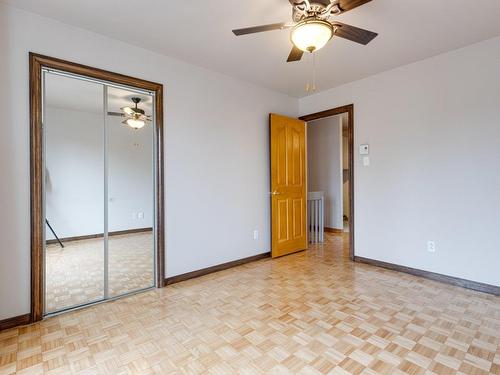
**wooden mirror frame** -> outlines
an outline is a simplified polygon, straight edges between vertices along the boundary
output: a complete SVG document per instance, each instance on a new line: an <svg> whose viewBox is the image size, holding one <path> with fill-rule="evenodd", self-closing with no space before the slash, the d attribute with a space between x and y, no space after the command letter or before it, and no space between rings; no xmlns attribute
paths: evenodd
<svg viewBox="0 0 500 375"><path fill-rule="evenodd" d="M43 159L42 100L42 69L47 68L84 76L117 84L129 86L150 91L155 93L155 152L154 156L155 164L156 205L155 209L156 237L156 287L164 287L165 269L164 213L164 159L163 128L163 85L156 83L79 64L30 52L29 57L30 81L30 166L31 220L31 322L40 321L43 317L43 300L44 296L43 283L44 261L43 257L44 241L43 192Z"/></svg>

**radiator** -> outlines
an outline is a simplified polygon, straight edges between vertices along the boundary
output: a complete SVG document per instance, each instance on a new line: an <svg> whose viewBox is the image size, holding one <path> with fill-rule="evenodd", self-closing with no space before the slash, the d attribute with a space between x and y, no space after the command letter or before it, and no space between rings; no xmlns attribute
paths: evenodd
<svg viewBox="0 0 500 375"><path fill-rule="evenodd" d="M324 240L324 192L320 191L315 192L308 192L308 217L309 239L309 243L322 243Z"/></svg>

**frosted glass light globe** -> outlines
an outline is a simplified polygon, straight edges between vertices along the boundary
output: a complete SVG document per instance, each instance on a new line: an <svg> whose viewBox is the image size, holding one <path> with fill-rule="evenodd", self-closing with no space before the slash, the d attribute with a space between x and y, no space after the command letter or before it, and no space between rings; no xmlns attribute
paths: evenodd
<svg viewBox="0 0 500 375"><path fill-rule="evenodd" d="M325 21L317 19L310 20L305 20L297 24L293 29L291 33L291 42L299 49L306 52L314 52L324 47L333 36L333 29L331 24Z"/></svg>
<svg viewBox="0 0 500 375"><path fill-rule="evenodd" d="M134 129L139 129L145 126L145 121L138 119L127 119L127 120L123 122L125 123L129 126Z"/></svg>

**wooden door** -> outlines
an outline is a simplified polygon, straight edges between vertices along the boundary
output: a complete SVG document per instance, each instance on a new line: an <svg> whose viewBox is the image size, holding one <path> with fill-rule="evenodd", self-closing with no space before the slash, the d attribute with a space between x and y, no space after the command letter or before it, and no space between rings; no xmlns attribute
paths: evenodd
<svg viewBox="0 0 500 375"><path fill-rule="evenodd" d="M271 165L271 214L272 236L272 257L278 257L306 249L308 245L307 232L307 221L306 216L307 206L306 133L306 123L303 121L274 114L270 114L270 143Z"/></svg>

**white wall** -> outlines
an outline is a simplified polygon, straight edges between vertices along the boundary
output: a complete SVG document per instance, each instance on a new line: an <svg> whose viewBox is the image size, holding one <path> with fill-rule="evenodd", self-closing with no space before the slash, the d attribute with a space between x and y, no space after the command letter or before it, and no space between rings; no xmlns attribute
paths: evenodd
<svg viewBox="0 0 500 375"><path fill-rule="evenodd" d="M338 115L324 119L309 122L307 132L308 154L308 191L323 191L325 195L325 227L332 228L343 229L343 215L342 164L342 116Z"/></svg>
<svg viewBox="0 0 500 375"><path fill-rule="evenodd" d="M136 130L122 124L123 118L108 116L106 122L108 139L107 144L108 172L108 227L110 232L132 229L153 227L154 213L153 140L153 127L151 123L140 129Z"/></svg>
<svg viewBox="0 0 500 375"><path fill-rule="evenodd" d="M46 173L46 216L60 238L102 233L104 229L104 128L103 114L51 107L46 107L45 135ZM122 119L109 116L106 123L107 129L108 187L108 228L110 232L132 229L151 227L153 222L153 180L152 127L149 125L137 131L121 124ZM51 231L47 228L46 239L54 239Z"/></svg>
<svg viewBox="0 0 500 375"><path fill-rule="evenodd" d="M374 76L305 98L300 101L300 111L302 115L343 105L354 103L355 155L355 187L356 255L500 286L500 244L498 235L500 224L500 68L500 37ZM363 167L357 149L363 143L370 143L371 167ZM428 253L425 246L428 240L436 241L436 253Z"/></svg>
<svg viewBox="0 0 500 375"><path fill-rule="evenodd" d="M45 192L46 216L59 238L102 233L104 228L104 163L103 136L103 114L92 113L51 107L46 107L44 128L45 132L45 153L46 157L45 180ZM46 227L46 239L54 239L50 230Z"/></svg>
<svg viewBox="0 0 500 375"><path fill-rule="evenodd" d="M349 177L349 172L348 174L349 166L349 138L345 131L347 125L348 119L348 115L344 114L342 118L343 130L342 144L342 148L343 178L343 216L350 217L350 207Z"/></svg>
<svg viewBox="0 0 500 375"><path fill-rule="evenodd" d="M28 52L32 51L162 83L165 89L166 217L166 275L171 276L225 262L250 256L270 250L269 221L269 206L268 113L273 112L296 117L298 110L298 100L148 51L0 4L0 101L7 110L3 112L0 146L0 169L2 173L0 189L0 206L3 212L0 221L0 319L27 313L30 309L30 219L29 196L29 113ZM259 240L253 241L253 229L260 230Z"/></svg>

